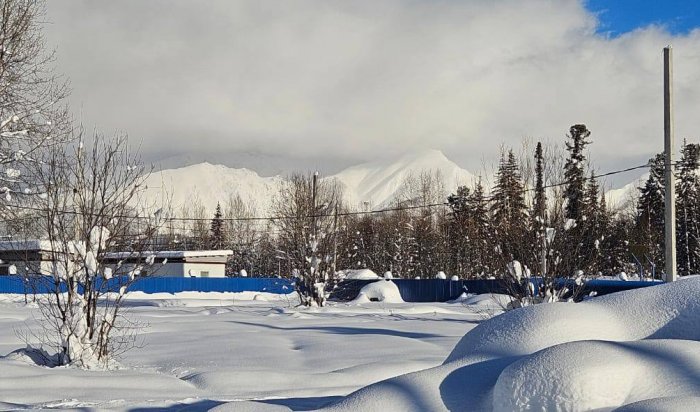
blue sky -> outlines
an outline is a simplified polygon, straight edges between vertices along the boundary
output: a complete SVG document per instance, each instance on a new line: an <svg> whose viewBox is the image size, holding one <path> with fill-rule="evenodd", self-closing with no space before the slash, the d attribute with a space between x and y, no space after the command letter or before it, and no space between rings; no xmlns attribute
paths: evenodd
<svg viewBox="0 0 700 412"><path fill-rule="evenodd" d="M598 14L601 23L598 29L599 33L604 33L615 37L620 35L651 24L662 25L672 34L685 34L700 26L700 1L693 0L587 0L586 5L589 10Z"/></svg>

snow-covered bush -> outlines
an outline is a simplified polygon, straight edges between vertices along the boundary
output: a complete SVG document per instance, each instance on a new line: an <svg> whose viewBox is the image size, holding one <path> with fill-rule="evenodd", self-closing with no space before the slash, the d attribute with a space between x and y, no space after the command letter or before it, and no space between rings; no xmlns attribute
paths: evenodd
<svg viewBox="0 0 700 412"><path fill-rule="evenodd" d="M39 337L43 345L54 347L62 364L70 364L87 368L108 366L115 356L132 347L139 327L122 317L121 307L128 288L145 269L151 272L156 264L154 254L147 251L153 237L157 232L157 220L137 216L134 210L148 174L136 156L129 154L126 138L106 139L96 135L90 151L86 151L80 135L77 143L66 147L55 146L44 154L37 176L46 196L35 204L49 218L44 220L44 232L48 240L53 266L47 275L53 278L54 292L43 296L40 302L44 323L44 334ZM117 252L119 262L115 264L111 262L108 252Z"/></svg>

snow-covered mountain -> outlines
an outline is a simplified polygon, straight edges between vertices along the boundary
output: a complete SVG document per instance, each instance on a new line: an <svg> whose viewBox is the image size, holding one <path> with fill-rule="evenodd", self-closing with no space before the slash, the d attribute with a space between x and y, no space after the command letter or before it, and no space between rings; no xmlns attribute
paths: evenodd
<svg viewBox="0 0 700 412"><path fill-rule="evenodd" d="M279 191L284 179L278 176L268 177L261 177L254 171L243 168L231 168L221 165L215 165L207 162L180 168L163 170L152 174L146 180L147 189L145 195L148 204L165 204L169 202L174 213L178 214L184 207L191 207L198 202L205 207L208 213L213 213L218 202L224 207L230 198L240 196L241 200L256 214L266 214L270 209L272 199Z"/></svg>
<svg viewBox="0 0 700 412"><path fill-rule="evenodd" d="M610 190L606 192L606 201L608 206L617 209L626 209L634 204L633 202L640 196L639 188L643 186L650 174L646 173L645 174L631 182L619 188Z"/></svg>
<svg viewBox="0 0 700 412"><path fill-rule="evenodd" d="M207 162L180 168L163 170L152 174L147 180L146 201L152 204L161 204L170 199L173 211L177 213L184 206L190 206L198 201L211 213L219 202L224 206L230 197L238 196L247 204L254 205L257 216L270 214L272 200L286 180L280 176L262 177L252 170L232 168ZM453 191L457 186L465 184L471 185L474 181L474 176L454 163L438 150L430 150L406 155L396 160L370 162L350 167L334 175L324 178L334 180L342 187L346 203L351 207L361 207L368 204L373 208L383 207L391 202L408 179L412 177L416 178L424 172L438 172L442 177L445 191Z"/></svg>
<svg viewBox="0 0 700 412"><path fill-rule="evenodd" d="M394 161L380 161L366 163L350 167L328 178L336 180L341 186L345 195L345 201L352 207L359 207L365 203L373 208L384 207L396 199L399 192L408 179L417 178L424 172L439 173L444 184L444 189L448 192L454 191L460 185L472 185L475 181L474 175L458 166L438 150L430 150L406 155Z"/></svg>

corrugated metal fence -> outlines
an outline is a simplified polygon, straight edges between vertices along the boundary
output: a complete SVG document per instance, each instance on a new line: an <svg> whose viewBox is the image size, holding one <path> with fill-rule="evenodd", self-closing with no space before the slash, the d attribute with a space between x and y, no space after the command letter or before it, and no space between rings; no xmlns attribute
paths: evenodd
<svg viewBox="0 0 700 412"><path fill-rule="evenodd" d="M141 279L129 286L129 291L139 291L147 293L173 293L189 291L204 292L238 292L249 291L279 293L290 293L295 290L293 280L274 278L192 278L150 277ZM404 301L409 302L442 302L455 299L465 292L473 294L496 293L507 293L509 287L501 280L460 280L456 281L437 279L393 279ZM18 276L0 276L0 293L35 294L52 292L54 288L52 277L33 278L30 282ZM587 295L591 292L601 295L621 291L656 285L659 282L622 281L592 280L587 282L581 293ZM333 300L346 301L354 299L362 287L377 280L347 280L339 283L330 295ZM121 285L117 279L107 282L106 287L117 289ZM568 279L561 282L570 282Z"/></svg>
<svg viewBox="0 0 700 412"><path fill-rule="evenodd" d="M139 291L147 293L174 293L187 291L208 292L237 292L250 291L276 293L290 293L294 291L293 281L288 279L268 278L188 278L160 277L141 278L129 286L128 291ZM49 277L33 278L29 281L25 281L21 276L0 276L0 293L37 294L52 292L54 288L53 279ZM107 287L118 288L121 284L117 281L110 281Z"/></svg>
<svg viewBox="0 0 700 412"><path fill-rule="evenodd" d="M459 280L455 281L438 279L394 279L393 281L397 286L403 300L407 302L443 302L456 299L464 292L474 294L497 293L508 294L508 285L502 280ZM615 292L656 285L660 282L632 281L591 280L586 283L581 291L582 296L594 292L598 295L603 295ZM356 297L362 287L377 280L347 280L339 283L331 295L331 299L342 301L352 300ZM574 282L570 280L561 280L561 283Z"/></svg>

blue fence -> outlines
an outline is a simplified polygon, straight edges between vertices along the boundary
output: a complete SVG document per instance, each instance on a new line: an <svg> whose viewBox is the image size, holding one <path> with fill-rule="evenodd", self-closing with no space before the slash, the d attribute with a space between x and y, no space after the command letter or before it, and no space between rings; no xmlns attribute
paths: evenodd
<svg viewBox="0 0 700 412"><path fill-rule="evenodd" d="M496 293L509 294L509 285L502 280L460 280L456 281L437 279L422 279L418 280L408 279L394 279L393 281L397 286L403 300L407 302L443 302L456 299L464 292L475 294ZM627 281L589 280L583 287L581 291L581 296L594 292L598 296L621 291L656 285L660 282ZM377 280L347 280L339 283L329 297L333 300L345 301L354 299L362 287ZM562 285L572 280L561 280Z"/></svg>
<svg viewBox="0 0 700 412"><path fill-rule="evenodd" d="M247 291L277 293L290 293L294 291L293 281L288 279L268 278L194 278L150 277L140 279L129 286L128 291L139 291L147 293L174 293L187 291L208 292L240 292ZM34 277L29 282L18 276L0 276L0 293L33 294L51 293L56 289L52 277ZM103 282L98 286L107 289L118 289L121 284L119 279ZM66 285L61 285L64 291Z"/></svg>
<svg viewBox="0 0 700 412"><path fill-rule="evenodd" d="M141 279L129 286L129 291L139 291L147 293L173 293L189 291L204 292L239 292L248 291L278 293L290 293L295 290L293 280L274 278L198 278L150 277ZM456 281L436 279L393 279L404 301L411 302L442 302L455 299L465 292L473 294L496 293L508 293L508 286L503 280L462 280ZM52 277L34 278L28 282L17 276L0 276L0 293L37 294L52 292L55 288ZM583 296L592 292L601 295L660 284L658 282L592 280L585 283L581 292ZM377 280L347 280L339 283L330 295L333 300L345 301L354 299L362 287ZM98 286L107 289L118 289L121 283L118 279L103 282ZM562 283L572 281L563 279ZM64 291L65 286L61 285Z"/></svg>

